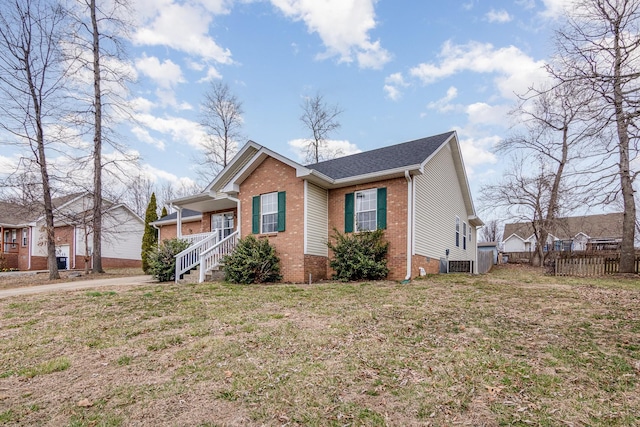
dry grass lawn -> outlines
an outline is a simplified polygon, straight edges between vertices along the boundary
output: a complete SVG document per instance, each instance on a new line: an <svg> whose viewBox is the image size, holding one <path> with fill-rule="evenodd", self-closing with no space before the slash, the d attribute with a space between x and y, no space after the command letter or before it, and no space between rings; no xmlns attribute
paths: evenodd
<svg viewBox="0 0 640 427"><path fill-rule="evenodd" d="M634 278L579 279L546 277L535 270L510 267L483 276L441 275L403 285L392 282L298 285L239 286L220 283L193 285L157 284L144 287L91 290L0 299L0 425L111 426L269 426L292 425L317 426L437 426L448 425L627 426L640 425L640 282Z"/></svg>

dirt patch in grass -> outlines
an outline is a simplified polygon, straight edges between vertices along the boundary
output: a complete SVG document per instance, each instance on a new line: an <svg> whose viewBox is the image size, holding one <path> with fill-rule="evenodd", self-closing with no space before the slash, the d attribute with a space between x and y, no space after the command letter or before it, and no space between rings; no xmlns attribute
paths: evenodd
<svg viewBox="0 0 640 427"><path fill-rule="evenodd" d="M482 276L454 275L434 276L405 285L390 282L299 285L237 286L220 283L192 285L156 284L148 286L16 297L0 300L0 425L52 425L247 426L274 425L335 426L543 425L627 426L640 424L640 312L640 285L636 279L572 279L543 276L538 271L504 268Z"/></svg>
<svg viewBox="0 0 640 427"><path fill-rule="evenodd" d="M78 281L83 280L104 279L131 276L143 275L142 269L137 268L123 268L119 269L107 269L105 273L95 274L85 274L84 271L74 270L60 270L60 279L54 280L49 280L49 272L13 272L0 274L0 290L5 289L34 286L40 285Z"/></svg>

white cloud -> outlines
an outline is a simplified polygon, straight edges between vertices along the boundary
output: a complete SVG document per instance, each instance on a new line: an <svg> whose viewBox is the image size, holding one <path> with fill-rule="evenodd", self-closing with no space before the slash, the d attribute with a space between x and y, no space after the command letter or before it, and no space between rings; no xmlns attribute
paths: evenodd
<svg viewBox="0 0 640 427"><path fill-rule="evenodd" d="M228 13L227 9L223 7L225 2L217 1L207 1L205 5L194 3L179 4L169 0L156 1L142 1L145 11L139 14L139 28L133 35L132 41L137 45L166 46L176 50L200 57L205 60L225 64L232 63L231 54L229 50L218 45L209 35L209 27L215 14Z"/></svg>
<svg viewBox="0 0 640 427"><path fill-rule="evenodd" d="M535 8L535 0L516 0L515 3L516 4L527 10Z"/></svg>
<svg viewBox="0 0 640 427"><path fill-rule="evenodd" d="M140 114L135 117L142 125L154 131L170 136L173 141L178 143L185 144L197 149L202 149L202 145L205 135L198 123L190 120L178 117L158 117L148 114Z"/></svg>
<svg viewBox="0 0 640 427"><path fill-rule="evenodd" d="M129 101L131 107L134 112L149 113L156 105L151 101L145 98L141 97L137 97Z"/></svg>
<svg viewBox="0 0 640 427"><path fill-rule="evenodd" d="M543 81L547 77L544 68L544 62L534 60L515 47L511 46L497 49L489 43L481 43L473 41L464 45L455 45L450 40L443 44L440 55L440 64L423 63L411 69L410 74L419 79L425 84L430 84L450 76L467 71L478 73L496 74L495 83L502 97L515 100L518 94L525 93L532 84Z"/></svg>
<svg viewBox="0 0 640 427"><path fill-rule="evenodd" d="M163 141L155 139L150 135L149 131L138 126L134 126L130 131L141 141L153 146L161 151L165 151L165 145Z"/></svg>
<svg viewBox="0 0 640 427"><path fill-rule="evenodd" d="M159 86L166 89L175 87L178 83L182 83L185 81L180 66L169 59L162 62L156 57L143 55L145 56L137 59L135 63L138 70L149 77Z"/></svg>
<svg viewBox="0 0 640 427"><path fill-rule="evenodd" d="M409 86L405 81L403 77L402 73L398 72L399 73L394 73L385 78L385 84L383 89L387 95L387 97L395 101L399 100L402 95L401 88Z"/></svg>
<svg viewBox="0 0 640 427"><path fill-rule="evenodd" d="M383 88L388 98L394 101L398 100L402 97L402 93L396 86L390 85L385 84Z"/></svg>
<svg viewBox="0 0 640 427"><path fill-rule="evenodd" d="M435 109L441 112L447 112L452 110L456 107L450 103L457 97L458 93L457 88L451 85L447 91L446 96L436 101L431 102L426 106L430 109Z"/></svg>
<svg viewBox="0 0 640 427"><path fill-rule="evenodd" d="M272 4L276 7L286 16L296 21L303 21L306 25L309 32L318 34L327 50L324 54L317 55L319 59L338 56L340 62L353 62L355 58L361 68L368 68L379 69L391 59L390 53L380 46L380 41L371 41L369 32L376 27L374 4L376 0L327 0L323 1L311 0L271 0Z"/></svg>
<svg viewBox="0 0 640 427"><path fill-rule="evenodd" d="M559 17L563 15L566 10L576 1L574 0L541 0L545 8L541 15L547 18L554 19Z"/></svg>
<svg viewBox="0 0 640 427"><path fill-rule="evenodd" d="M497 23L504 23L511 22L512 18L507 11L503 9L499 10L492 9L484 16L488 21L492 23L496 22Z"/></svg>
<svg viewBox="0 0 640 427"><path fill-rule="evenodd" d="M326 146L320 148L320 157L325 159L341 157L348 155L359 153L362 151L354 144L346 140L326 140ZM297 139L287 142L294 153L298 162L305 163L307 158L307 148L309 143L309 139Z"/></svg>
<svg viewBox="0 0 640 427"><path fill-rule="evenodd" d="M459 131L460 137L460 145L468 175L473 176L475 172L475 168L482 165L491 164L496 164L498 160L496 156L492 151L496 144L501 141L502 138L498 136L487 136L483 137L475 136L463 136L468 133L463 130Z"/></svg>
<svg viewBox="0 0 640 427"><path fill-rule="evenodd" d="M205 76L199 80L198 79L198 83L201 83L219 79L223 78L222 77L222 76L215 67L209 67Z"/></svg>
<svg viewBox="0 0 640 427"><path fill-rule="evenodd" d="M496 125L505 127L508 125L507 120L510 107L507 105L491 105L482 102L479 102L468 105L466 108L466 112L468 116L470 125L481 125L485 126Z"/></svg>

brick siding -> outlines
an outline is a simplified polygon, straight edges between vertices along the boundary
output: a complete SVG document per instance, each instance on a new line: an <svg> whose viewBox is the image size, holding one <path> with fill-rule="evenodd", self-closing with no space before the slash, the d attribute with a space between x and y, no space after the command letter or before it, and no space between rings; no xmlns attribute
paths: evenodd
<svg viewBox="0 0 640 427"><path fill-rule="evenodd" d="M385 239L389 242L388 263L389 272L388 279L393 280L402 280L406 276L407 244L407 183L405 178L398 178L351 186L329 191L329 231L335 228L344 233L345 194L362 190L387 187L387 227L385 231ZM330 270L329 277L334 273Z"/></svg>
<svg viewBox="0 0 640 427"><path fill-rule="evenodd" d="M285 282L305 282L304 231L304 188L303 181L296 177L295 169L270 156L262 162L240 186L239 198L241 202L242 232L242 239L252 233L252 197L266 193L286 191L286 214L285 231L281 232L257 235L258 238L268 238L270 243L275 247L276 252L280 259L282 279Z"/></svg>
<svg viewBox="0 0 640 427"><path fill-rule="evenodd" d="M425 269L426 274L438 274L440 269L440 263L439 259L424 256L420 255L412 255L412 277L417 277L420 273L419 268L421 267Z"/></svg>
<svg viewBox="0 0 640 427"><path fill-rule="evenodd" d="M309 275L311 275L311 281L314 282L326 279L328 270L328 258L323 256L309 255L304 255L304 277L307 278L307 283L309 280Z"/></svg>

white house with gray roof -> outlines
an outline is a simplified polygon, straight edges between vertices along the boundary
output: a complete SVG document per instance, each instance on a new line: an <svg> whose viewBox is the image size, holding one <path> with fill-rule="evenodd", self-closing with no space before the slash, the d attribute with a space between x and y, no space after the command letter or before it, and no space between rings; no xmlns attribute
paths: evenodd
<svg viewBox="0 0 640 427"><path fill-rule="evenodd" d="M330 255L326 244L335 230L348 233L382 228L390 245L388 261L390 279L405 280L423 273L438 273L442 260L459 261L471 272L476 271L476 229L483 224L476 214L456 132L441 134L314 164L303 165L252 141L245 144L227 166L218 174L201 194L175 200L171 203L177 210L175 218L161 217L155 224L167 226L166 235L173 234L191 241L193 245L178 258L177 277L201 264L201 280L207 271L215 268L224 253L232 250L237 239L252 234L259 238L267 238L274 245L281 260L283 281L304 282L329 278L332 273L328 264ZM200 213L200 222L193 220L194 214L185 215L187 209Z"/></svg>

